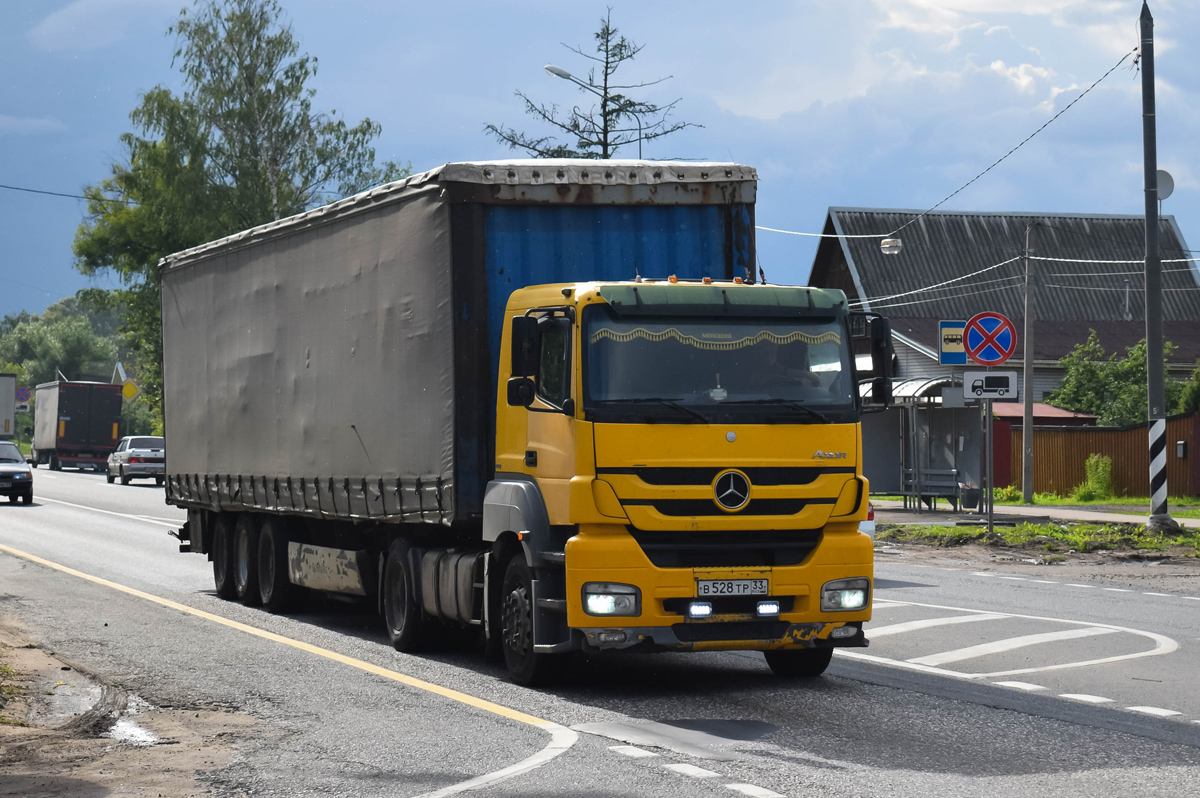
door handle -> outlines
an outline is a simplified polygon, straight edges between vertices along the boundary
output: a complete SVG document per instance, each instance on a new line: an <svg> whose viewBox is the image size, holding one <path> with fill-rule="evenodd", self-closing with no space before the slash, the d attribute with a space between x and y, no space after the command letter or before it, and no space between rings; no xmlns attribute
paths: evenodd
<svg viewBox="0 0 1200 798"><path fill-rule="evenodd" d="M536 450L526 450L524 457L524 463L526 467L537 467L537 454Z"/></svg>

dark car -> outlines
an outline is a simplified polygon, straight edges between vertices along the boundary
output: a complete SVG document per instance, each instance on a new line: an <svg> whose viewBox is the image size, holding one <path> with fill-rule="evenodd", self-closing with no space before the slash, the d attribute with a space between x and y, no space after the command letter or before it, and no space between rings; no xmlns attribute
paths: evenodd
<svg viewBox="0 0 1200 798"><path fill-rule="evenodd" d="M107 480L111 485L118 477L123 485L128 485L133 478L153 478L159 486L164 483L165 467L165 445L164 438L160 436L127 436L120 441L115 451L109 456L107 466Z"/></svg>
<svg viewBox="0 0 1200 798"><path fill-rule="evenodd" d="M20 499L26 504L31 504L33 497L33 482L32 471L25 458L16 445L10 442L0 442L0 496L8 496L10 502L15 503Z"/></svg>

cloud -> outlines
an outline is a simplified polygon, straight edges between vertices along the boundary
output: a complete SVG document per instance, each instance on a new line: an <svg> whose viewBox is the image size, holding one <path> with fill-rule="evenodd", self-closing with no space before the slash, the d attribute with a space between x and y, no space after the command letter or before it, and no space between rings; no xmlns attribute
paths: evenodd
<svg viewBox="0 0 1200 798"><path fill-rule="evenodd" d="M34 135L65 130L66 126L58 120L46 118L18 117L0 114L0 135Z"/></svg>
<svg viewBox="0 0 1200 798"><path fill-rule="evenodd" d="M124 39L129 28L143 18L148 11L160 11L179 7L179 0L75 0L69 4L45 17L28 32L27 37L33 46L46 52L79 52L110 46Z"/></svg>

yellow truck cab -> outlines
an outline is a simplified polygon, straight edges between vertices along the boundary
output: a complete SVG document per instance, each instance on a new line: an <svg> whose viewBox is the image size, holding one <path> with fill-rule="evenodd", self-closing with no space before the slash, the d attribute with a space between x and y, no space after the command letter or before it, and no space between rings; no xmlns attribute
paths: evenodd
<svg viewBox="0 0 1200 798"><path fill-rule="evenodd" d="M857 528L866 517L868 485L862 474L860 411L849 315L841 291L714 281L643 280L635 282L562 284L518 289L509 299L500 373L510 377L498 387L496 475L485 500L485 537L489 509L507 509L521 517L514 535L527 556L513 560L499 596L509 668L532 679L564 650L763 650L771 669L789 675L820 674L836 646L865 646L862 624L871 618L872 540Z"/></svg>

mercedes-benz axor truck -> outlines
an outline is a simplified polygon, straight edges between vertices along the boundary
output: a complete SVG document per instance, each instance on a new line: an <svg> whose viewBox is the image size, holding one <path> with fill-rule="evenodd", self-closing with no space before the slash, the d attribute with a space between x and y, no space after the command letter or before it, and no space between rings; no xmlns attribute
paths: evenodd
<svg viewBox="0 0 1200 798"><path fill-rule="evenodd" d="M179 548L208 555L220 596L285 612L305 589L357 597L378 607L395 648L411 652L445 638L440 627L472 628L518 683L536 683L561 665L567 652L761 650L776 673L806 677L823 673L835 646L864 646L873 584L872 541L857 529L867 512L868 485L862 474L859 381L871 361L877 399L889 395L888 322L850 314L841 291L754 283L754 169L729 163L542 160L452 164L168 257L161 261L167 501L188 510Z"/></svg>

